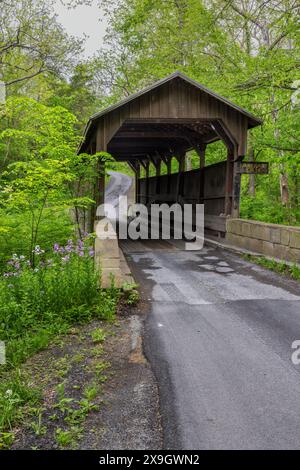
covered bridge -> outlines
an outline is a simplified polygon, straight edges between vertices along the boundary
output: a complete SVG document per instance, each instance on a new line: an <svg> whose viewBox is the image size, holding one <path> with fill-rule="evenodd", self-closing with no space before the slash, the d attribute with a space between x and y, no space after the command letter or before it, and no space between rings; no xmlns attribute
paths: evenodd
<svg viewBox="0 0 300 470"><path fill-rule="evenodd" d="M127 162L136 174L136 198L138 202L147 203L156 202L205 203L205 224L207 228L219 231L225 230L225 216L239 217L240 177L238 165L246 154L248 130L261 124L261 120L247 111L179 72L175 72L167 77L92 116L87 125L83 141L80 147L80 152L93 153L106 150L118 161ZM228 152L224 155L224 161L213 165L205 166L205 151L208 145L222 139ZM199 168L186 172L185 159L186 153L194 148L199 156ZM104 179L100 177L96 185L94 198L98 204L102 202L104 191ZM172 174L171 165L172 157L178 161L178 171ZM155 176L149 176L149 167L152 163L155 168ZM166 164L167 174L161 175L161 162ZM145 176L141 179L141 168L143 168Z"/></svg>

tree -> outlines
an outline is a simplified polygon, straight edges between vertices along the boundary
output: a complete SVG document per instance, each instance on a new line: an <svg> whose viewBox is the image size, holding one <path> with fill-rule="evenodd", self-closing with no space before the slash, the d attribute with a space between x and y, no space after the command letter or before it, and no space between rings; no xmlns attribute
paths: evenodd
<svg viewBox="0 0 300 470"><path fill-rule="evenodd" d="M299 136L298 112L292 102L294 94L299 88L300 79L299 58L300 47L299 20L300 6L298 0L268 0L263 2L259 0L166 0L162 2L155 0L117 0L113 1L102 0L101 4L106 7L111 27L106 39L107 49L100 52L99 61L99 75L114 99L122 97L178 69L212 89L264 118L264 125L250 132L249 158L270 161L271 173L266 186L261 178L252 179L250 187L253 194L258 183L265 196L260 212L265 210L267 206L278 208L277 202L281 201L284 206L278 221L299 220L295 207L299 197L297 167ZM294 206L292 219L290 210ZM265 215L272 220L273 216Z"/></svg>
<svg viewBox="0 0 300 470"><path fill-rule="evenodd" d="M48 106L61 106L69 111L76 116L77 120L75 127L79 132L83 132L85 126L90 116L96 112L100 108L102 103L101 94L97 88L95 77L95 67L94 62L90 61L78 63L74 68L68 81L59 77L53 77L48 79L48 89L50 90L51 96L45 100Z"/></svg>
<svg viewBox="0 0 300 470"><path fill-rule="evenodd" d="M81 51L82 41L68 36L58 22L56 16L53 12L54 0L0 0L0 78L9 86L22 83L41 74L51 73L60 76L69 71L76 62L76 58Z"/></svg>
<svg viewBox="0 0 300 470"><path fill-rule="evenodd" d="M7 100L5 108L3 109L0 127L0 169L3 170L9 164L16 161L40 160L45 158L64 159L73 155L79 142L79 137L75 132L76 117L71 113L60 106L50 107L42 104L33 99L22 97L12 97Z"/></svg>

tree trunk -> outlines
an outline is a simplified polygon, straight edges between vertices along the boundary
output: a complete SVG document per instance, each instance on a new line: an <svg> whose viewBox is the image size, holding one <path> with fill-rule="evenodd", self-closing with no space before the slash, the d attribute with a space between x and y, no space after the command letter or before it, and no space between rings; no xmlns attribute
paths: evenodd
<svg viewBox="0 0 300 470"><path fill-rule="evenodd" d="M280 186L281 198L281 202L283 206L288 207L289 203L289 195L288 178L287 174L285 172L280 174Z"/></svg>

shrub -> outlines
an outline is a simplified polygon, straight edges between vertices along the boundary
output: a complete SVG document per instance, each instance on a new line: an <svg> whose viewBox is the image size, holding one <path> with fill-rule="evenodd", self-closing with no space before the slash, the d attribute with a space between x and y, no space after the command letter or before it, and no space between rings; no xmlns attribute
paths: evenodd
<svg viewBox="0 0 300 470"><path fill-rule="evenodd" d="M94 253L91 244L91 237L87 237L85 241L79 240L76 244L70 239L65 247L55 244L51 253L46 253L39 246L35 246L35 264L33 268L25 256L14 255L8 263L7 268L0 279L0 339L6 342L8 366L19 364L34 352L46 347L52 337L67 330L72 323L87 321L93 317L111 320L114 315L118 298L118 291L113 288L104 292L99 286L100 273L94 267Z"/></svg>

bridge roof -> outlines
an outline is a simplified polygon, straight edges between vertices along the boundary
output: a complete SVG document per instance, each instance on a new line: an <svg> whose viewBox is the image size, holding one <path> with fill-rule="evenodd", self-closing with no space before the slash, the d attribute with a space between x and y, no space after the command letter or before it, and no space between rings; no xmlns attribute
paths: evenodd
<svg viewBox="0 0 300 470"><path fill-rule="evenodd" d="M141 138L151 137L143 134L138 135L139 141L134 140L126 133L126 141L124 132L128 129L128 123L139 125L139 132L150 131L150 123L145 121L152 119L152 125L156 124L155 132L171 132L174 128L176 118L178 122L190 119L191 123L188 130L186 125L179 130L178 125L176 131L185 135L189 131L197 132L204 144L220 138L214 127L213 120L222 120L236 136L236 141L241 147L245 147L245 130L260 125L263 121L246 110L178 71L168 76L110 106L91 116L86 127L83 140L78 151L84 151L92 141L97 141L96 132L97 127L102 134L100 146L97 142L97 151L102 150L110 151L114 148L122 149L123 144L127 149L125 160L135 146L141 143ZM114 155L116 159L121 159L121 155L118 150ZM143 148L139 145L137 147L147 154L147 145ZM169 119L171 127L166 127L166 119ZM112 142L113 136L118 137L118 141ZM181 144L175 135L175 143ZM159 130L159 120L163 121ZM119 128L123 131L117 136ZM144 128L141 127L144 119ZM165 146L161 145L163 152Z"/></svg>
<svg viewBox="0 0 300 470"><path fill-rule="evenodd" d="M180 78L206 93L216 99L220 101L246 116L251 120L251 124L253 124L248 127L253 127L262 124L262 120L254 115L243 108L237 105L231 101L223 97L217 93L206 87L197 81L192 79L183 73L179 71L175 71L175 72L162 79L157 81L141 90L135 93L130 95L122 100L98 112L91 116L90 120L95 120L104 115L126 104L147 93L176 78Z"/></svg>

